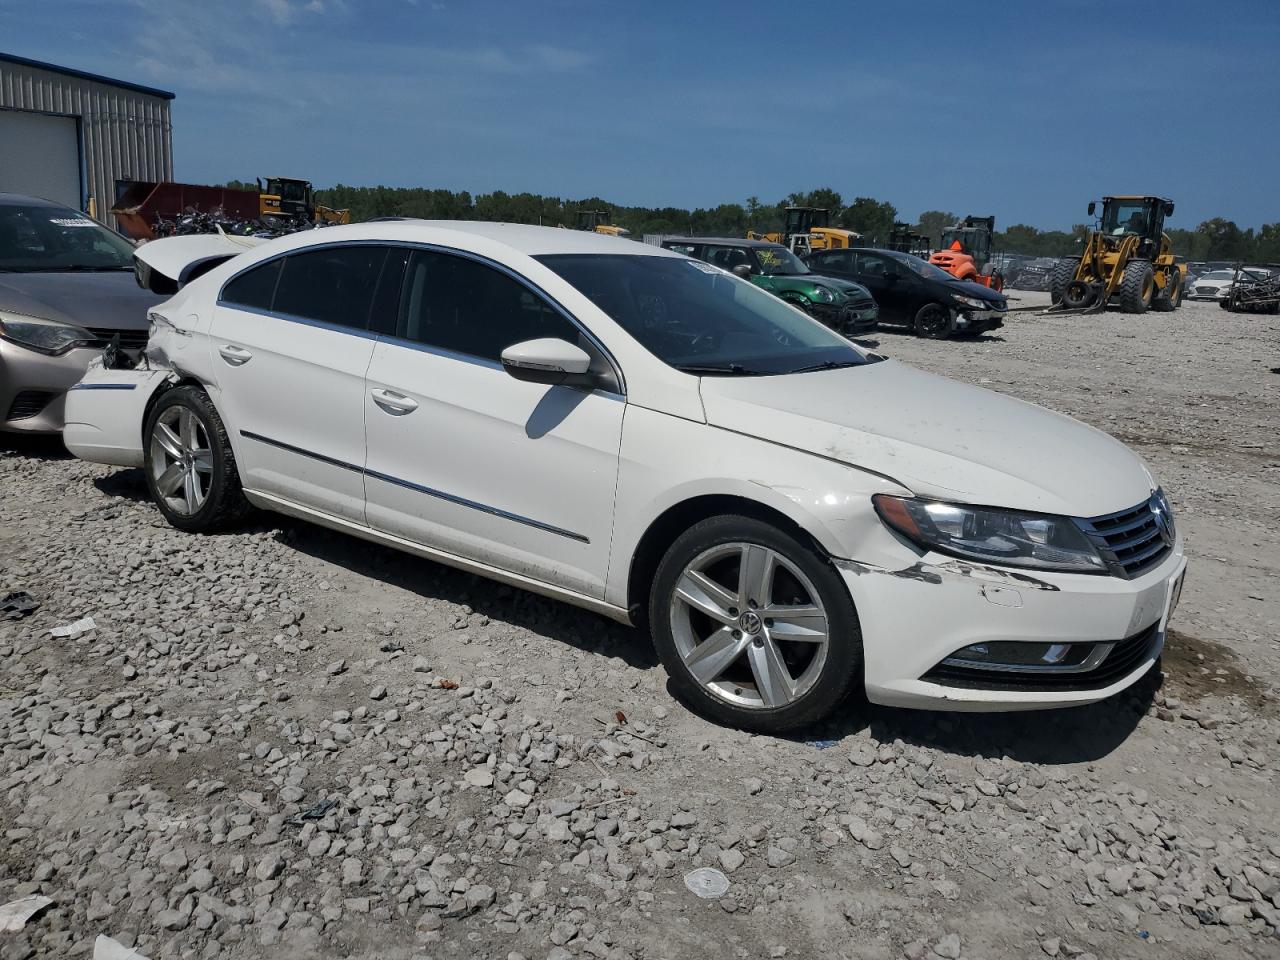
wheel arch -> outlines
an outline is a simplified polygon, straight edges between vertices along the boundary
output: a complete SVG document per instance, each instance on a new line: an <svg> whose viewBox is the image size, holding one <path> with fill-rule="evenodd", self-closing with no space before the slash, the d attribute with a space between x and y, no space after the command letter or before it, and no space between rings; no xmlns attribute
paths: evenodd
<svg viewBox="0 0 1280 960"><path fill-rule="evenodd" d="M634 623L642 624L647 614L647 598L660 562L673 542L689 527L711 517L726 515L741 515L771 523L812 545L825 556L830 556L830 551L804 524L783 510L753 498L733 493L704 493L684 499L670 506L651 521L632 551L627 580L626 605Z"/></svg>

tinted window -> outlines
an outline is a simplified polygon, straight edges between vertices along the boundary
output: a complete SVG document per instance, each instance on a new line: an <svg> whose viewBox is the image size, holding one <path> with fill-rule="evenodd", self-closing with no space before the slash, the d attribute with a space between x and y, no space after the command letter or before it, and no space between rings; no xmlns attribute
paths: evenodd
<svg viewBox="0 0 1280 960"><path fill-rule="evenodd" d="M700 375L740 376L788 373L839 366L856 366L870 361L846 340L791 306L747 281L695 261L675 257L640 255L549 255L536 258L564 278L658 358L676 368Z"/></svg>
<svg viewBox="0 0 1280 960"><path fill-rule="evenodd" d="M263 310L270 310L281 265L283 260L277 259L258 267L249 270L232 279L223 289L220 299L230 304Z"/></svg>
<svg viewBox="0 0 1280 960"><path fill-rule="evenodd" d="M384 264L370 315L369 329L380 334L396 335L399 318L400 304L405 268L411 252L409 249L392 247L389 252Z"/></svg>
<svg viewBox="0 0 1280 960"><path fill-rule="evenodd" d="M809 264L812 270L835 270L843 272L851 272L853 268L853 255L851 250L836 250L823 252L812 255L809 259Z"/></svg>
<svg viewBox="0 0 1280 960"><path fill-rule="evenodd" d="M359 245L308 250L286 256L272 307L274 312L337 325L366 329L374 292L388 250L383 246Z"/></svg>
<svg viewBox="0 0 1280 960"><path fill-rule="evenodd" d="M703 260L730 272L735 266L746 265L754 270L758 269L745 249L741 247L727 247L707 246L704 251Z"/></svg>
<svg viewBox="0 0 1280 960"><path fill-rule="evenodd" d="M523 285L496 269L467 258L429 251L414 251L406 273L399 335L417 343L498 362L504 348L527 340L552 337L579 344L579 332L575 326Z"/></svg>

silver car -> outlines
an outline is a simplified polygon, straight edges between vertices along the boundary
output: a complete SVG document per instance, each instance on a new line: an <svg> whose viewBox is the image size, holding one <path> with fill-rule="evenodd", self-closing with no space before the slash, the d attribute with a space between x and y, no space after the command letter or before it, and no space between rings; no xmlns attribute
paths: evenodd
<svg viewBox="0 0 1280 960"><path fill-rule="evenodd" d="M122 350L136 353L146 344L149 308L164 299L137 286L132 269L133 244L82 213L41 199L0 193L0 431L55 433L62 429L64 393L81 378L90 360L99 355L117 333Z"/></svg>

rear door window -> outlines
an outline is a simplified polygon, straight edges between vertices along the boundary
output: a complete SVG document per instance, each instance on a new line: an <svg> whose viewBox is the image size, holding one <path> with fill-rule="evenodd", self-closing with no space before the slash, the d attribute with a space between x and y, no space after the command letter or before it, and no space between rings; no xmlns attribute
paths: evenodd
<svg viewBox="0 0 1280 960"><path fill-rule="evenodd" d="M389 251L385 247L374 245L353 245L304 250L284 257L271 311L296 318L344 327L367 329L375 290Z"/></svg>
<svg viewBox="0 0 1280 960"><path fill-rule="evenodd" d="M267 263L243 272L231 280L223 289L220 300L228 304L253 310L270 311L282 263L282 259L276 259Z"/></svg>

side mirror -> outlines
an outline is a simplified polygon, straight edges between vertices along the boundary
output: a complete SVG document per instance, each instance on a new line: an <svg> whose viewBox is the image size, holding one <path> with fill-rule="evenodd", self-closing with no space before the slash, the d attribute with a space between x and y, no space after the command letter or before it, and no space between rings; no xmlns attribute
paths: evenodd
<svg viewBox="0 0 1280 960"><path fill-rule="evenodd" d="M522 381L554 385L586 382L591 359L585 351L576 345L557 338L542 338L521 342L508 347L501 353L501 360L504 370L514 378Z"/></svg>
<svg viewBox="0 0 1280 960"><path fill-rule="evenodd" d="M750 266L746 264L740 264L733 267L731 272L735 275L741 278L746 279L750 277L752 271Z"/></svg>
<svg viewBox="0 0 1280 960"><path fill-rule="evenodd" d="M1091 201L1088 205L1087 211L1089 216L1092 217L1095 215L1096 207L1096 202Z"/></svg>

